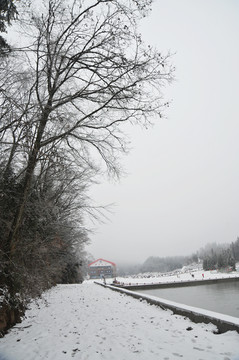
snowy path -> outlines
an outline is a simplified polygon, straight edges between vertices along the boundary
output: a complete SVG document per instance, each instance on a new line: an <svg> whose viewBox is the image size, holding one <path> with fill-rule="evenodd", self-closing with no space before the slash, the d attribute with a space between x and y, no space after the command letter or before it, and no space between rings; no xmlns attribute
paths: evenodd
<svg viewBox="0 0 239 360"><path fill-rule="evenodd" d="M31 310L28 310L26 319L11 330L9 334L0 340L0 359L13 360L64 359L87 360L109 359L124 360L172 360L181 358L191 360L239 360L239 335L235 332L229 332L219 335L213 334L214 326L210 324L195 324L177 315L172 315L171 311L164 311L159 308L91 283L85 283L81 285L63 285L55 287L44 295L47 302L39 301L37 305L32 303Z"/></svg>

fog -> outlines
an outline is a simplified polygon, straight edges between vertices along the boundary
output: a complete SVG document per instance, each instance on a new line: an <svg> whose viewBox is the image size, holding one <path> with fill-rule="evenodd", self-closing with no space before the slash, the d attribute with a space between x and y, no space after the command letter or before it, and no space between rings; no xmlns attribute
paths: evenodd
<svg viewBox="0 0 239 360"><path fill-rule="evenodd" d="M236 240L239 233L238 225L239 183L239 140L239 109L238 105L239 85L239 44L238 40L239 28L239 2L235 0L155 0L150 16L140 25L143 39L165 53L169 51L173 54L171 60L176 67L175 80L171 85L164 89L165 99L171 101L169 108L165 111L166 119L156 119L153 127L146 130L138 127L126 128L131 144L130 154L120 159L125 174L119 182L108 181L106 177L100 179L101 183L93 187L90 194L96 203L102 205L115 203L104 223L92 225L95 230L91 237L91 245L86 249L96 258L102 258L119 263L132 263L143 262L150 256L188 255L210 242L229 243Z"/></svg>

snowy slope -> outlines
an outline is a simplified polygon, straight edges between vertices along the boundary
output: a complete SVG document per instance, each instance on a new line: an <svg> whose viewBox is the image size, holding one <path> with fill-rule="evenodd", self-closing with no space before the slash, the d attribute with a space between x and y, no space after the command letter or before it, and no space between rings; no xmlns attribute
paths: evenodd
<svg viewBox="0 0 239 360"><path fill-rule="evenodd" d="M219 335L213 334L214 326L210 324L195 324L184 318L138 300L92 283L88 282L79 285L63 285L53 288L44 295L45 301L41 300L38 304L32 303L31 308L27 312L25 320L10 331L4 338L0 339L0 360L36 360L40 359L57 360L74 358L76 360L96 360L100 359L111 360L172 360L180 358L191 360L239 360L239 335L235 332L229 332Z"/></svg>

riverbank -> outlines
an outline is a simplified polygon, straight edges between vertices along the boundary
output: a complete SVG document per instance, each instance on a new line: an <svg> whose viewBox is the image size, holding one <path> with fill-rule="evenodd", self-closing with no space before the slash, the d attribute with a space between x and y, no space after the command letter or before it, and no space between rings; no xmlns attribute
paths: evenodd
<svg viewBox="0 0 239 360"><path fill-rule="evenodd" d="M239 281L239 272L224 273L215 271L191 271L191 272L172 274L165 273L160 275L152 273L148 275L143 275L131 277L121 277L117 278L118 283L117 285L129 289L134 290L142 288L158 288L182 286L191 286L203 284L208 283L213 283L223 281ZM109 279L106 283L110 284L113 282Z"/></svg>
<svg viewBox="0 0 239 360"><path fill-rule="evenodd" d="M102 286L107 286L113 290L118 291L122 293L133 297L137 299L143 300L152 305L157 305L163 309L167 309L172 310L173 314L185 316L191 320L195 323L211 323L216 325L218 334L233 330L235 330L239 335L239 318L224 314L200 308L193 306L189 306L184 303L180 303L156 296L151 295L143 292L139 292L131 291L122 287L118 287L109 285L103 285L100 283L95 283Z"/></svg>
<svg viewBox="0 0 239 360"><path fill-rule="evenodd" d="M27 310L26 317L22 323L14 327L4 338L0 339L0 359L9 360L68 359L73 358L77 360L113 360L146 360L173 360L181 357L187 360L239 360L238 346L239 342L239 336L234 330L215 336L216 327L211 324L200 323L196 324L183 316L175 315L169 310L164 310L158 307L94 284L90 282L86 282L81 285L64 285L58 286L45 293L43 299L31 304L31 309Z"/></svg>
<svg viewBox="0 0 239 360"><path fill-rule="evenodd" d="M214 284L228 282L239 282L239 276L237 277L230 277L213 279L209 279L197 280L199 279L182 280L178 281L178 279L173 281L165 282L154 282L141 284L139 283L128 283L128 284L123 282L118 284L113 284L114 286L130 290L134 290L138 291L142 290L161 289L171 288L182 287L194 286L210 284Z"/></svg>

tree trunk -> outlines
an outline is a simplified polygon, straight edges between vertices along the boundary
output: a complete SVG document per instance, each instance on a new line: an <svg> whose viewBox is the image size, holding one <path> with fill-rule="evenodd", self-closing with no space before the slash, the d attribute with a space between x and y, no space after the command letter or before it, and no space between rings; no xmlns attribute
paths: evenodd
<svg viewBox="0 0 239 360"><path fill-rule="evenodd" d="M19 240L18 233L22 223L26 204L29 194L31 186L32 177L38 160L37 161L38 154L40 149L41 141L44 131L50 112L51 105L51 101L49 100L45 109L39 122L39 126L35 142L32 150L29 156L28 163L25 176L23 182L22 193L20 197L20 201L19 205L16 210L15 217L14 217L10 232L9 231L8 242L9 250L8 255L10 259L13 257L15 251L16 245Z"/></svg>

